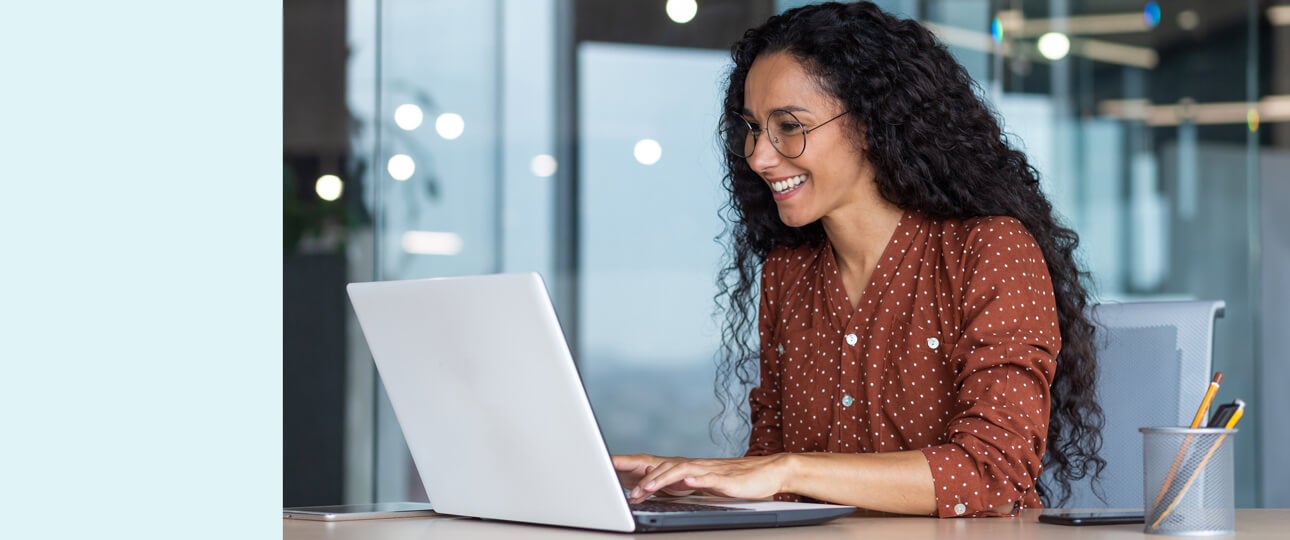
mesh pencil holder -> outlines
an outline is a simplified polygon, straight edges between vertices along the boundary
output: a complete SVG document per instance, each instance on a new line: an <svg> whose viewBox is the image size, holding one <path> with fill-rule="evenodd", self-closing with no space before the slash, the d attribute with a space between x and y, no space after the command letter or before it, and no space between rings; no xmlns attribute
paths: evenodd
<svg viewBox="0 0 1290 540"><path fill-rule="evenodd" d="M1234 479L1234 442L1236 429L1163 427L1145 427L1138 430L1143 433L1145 533L1176 535L1212 535L1231 534L1235 532Z"/></svg>

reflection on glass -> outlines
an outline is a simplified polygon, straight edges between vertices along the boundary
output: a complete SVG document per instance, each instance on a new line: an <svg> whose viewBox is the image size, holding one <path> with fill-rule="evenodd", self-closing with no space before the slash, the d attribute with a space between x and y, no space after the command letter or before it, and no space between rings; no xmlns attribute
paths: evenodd
<svg viewBox="0 0 1290 540"><path fill-rule="evenodd" d="M401 238L401 246L405 252L412 254L431 255L457 255L462 251L463 241L459 234L442 232L424 231L406 231Z"/></svg>
<svg viewBox="0 0 1290 540"><path fill-rule="evenodd" d="M554 157L548 154L540 154L531 159L530 165L530 170L534 176L545 178L554 175L557 169L557 163Z"/></svg>
<svg viewBox="0 0 1290 540"><path fill-rule="evenodd" d="M635 144L633 154L636 160L640 163L646 165L652 165L660 160L662 151L660 144L656 141L651 139L642 139Z"/></svg>
<svg viewBox="0 0 1290 540"><path fill-rule="evenodd" d="M315 184L315 189L316 193L322 200L329 201L334 201L340 198L343 191L343 183L337 175L327 174L319 177Z"/></svg>
<svg viewBox="0 0 1290 540"><path fill-rule="evenodd" d="M414 104L403 104L396 108L394 115L394 119L397 126L406 131L412 131L419 127L423 121L423 112L421 108Z"/></svg>
<svg viewBox="0 0 1290 540"><path fill-rule="evenodd" d="M389 173L395 180L404 181L410 178L415 172L416 167L413 159L409 156L405 154L396 154L388 160L387 167Z"/></svg>
<svg viewBox="0 0 1290 540"><path fill-rule="evenodd" d="M438 134L445 139L450 140L456 139L462 135L464 131L464 120L460 115L453 113L445 113L438 116L436 120L435 127Z"/></svg>
<svg viewBox="0 0 1290 540"><path fill-rule="evenodd" d="M1144 7L1144 19L1147 25L1153 28L1157 26L1161 19L1161 9L1158 3L1154 1L1149 1Z"/></svg>

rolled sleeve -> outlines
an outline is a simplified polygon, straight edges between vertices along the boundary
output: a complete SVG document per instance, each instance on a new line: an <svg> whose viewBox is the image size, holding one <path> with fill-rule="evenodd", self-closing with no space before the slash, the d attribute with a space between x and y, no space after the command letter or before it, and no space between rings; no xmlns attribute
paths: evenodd
<svg viewBox="0 0 1290 540"><path fill-rule="evenodd" d="M937 515L945 517L1010 514L1024 506L1039 506L1036 486L1046 445L1050 386L1061 341L1051 284L1041 251L1021 224L1010 218L985 226L970 244L974 264L967 265L968 285L964 299L965 331L954 350L956 402L945 443L921 449L930 466L936 491Z"/></svg>

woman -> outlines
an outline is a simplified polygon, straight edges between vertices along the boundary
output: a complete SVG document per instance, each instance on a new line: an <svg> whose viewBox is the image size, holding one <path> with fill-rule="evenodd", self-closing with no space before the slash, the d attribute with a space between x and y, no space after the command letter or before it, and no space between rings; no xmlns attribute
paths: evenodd
<svg viewBox="0 0 1290 540"><path fill-rule="evenodd" d="M682 494L697 491L735 497L821 500L881 511L942 516L1004 515L1068 498L1071 481L1100 471L1101 410L1094 400L1093 328L1084 314L1087 296L1074 255L1079 238L1058 224L1024 155L1006 145L995 117L976 96L968 74L921 24L888 16L871 3L814 5L788 11L747 32L731 49L734 65L727 82L722 136L726 145L732 228L731 261L720 278L727 317L718 392L734 378L752 384L754 350L741 338L751 329L752 286L760 266L760 381L750 394L750 443L745 457L730 459L664 458L650 455L614 456L614 463L633 503L657 493Z"/></svg>

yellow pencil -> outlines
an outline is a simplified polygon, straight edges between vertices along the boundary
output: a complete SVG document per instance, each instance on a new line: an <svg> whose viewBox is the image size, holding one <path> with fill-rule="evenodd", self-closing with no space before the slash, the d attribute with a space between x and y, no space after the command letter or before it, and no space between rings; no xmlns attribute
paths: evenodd
<svg viewBox="0 0 1290 540"><path fill-rule="evenodd" d="M1223 376L1222 372L1216 372L1205 394L1201 404L1190 426L1193 429L1200 427L1201 423L1208 414L1208 411L1214 397L1219 388Z"/></svg>
<svg viewBox="0 0 1290 540"><path fill-rule="evenodd" d="M1188 434L1181 447L1170 470L1161 486L1151 507L1153 511L1159 508L1167 492L1168 488L1172 483L1185 454L1187 447L1191 444L1192 435ZM1205 417L1223 378L1222 372L1216 372L1204 396L1201 404L1190 426L1193 430L1198 428Z"/></svg>

